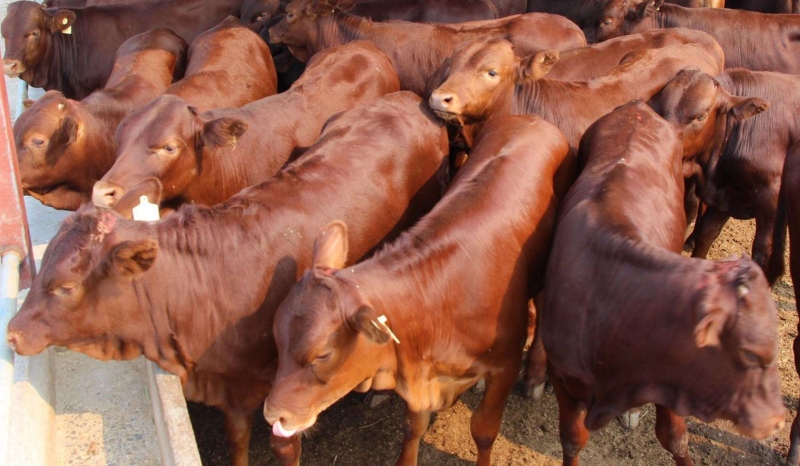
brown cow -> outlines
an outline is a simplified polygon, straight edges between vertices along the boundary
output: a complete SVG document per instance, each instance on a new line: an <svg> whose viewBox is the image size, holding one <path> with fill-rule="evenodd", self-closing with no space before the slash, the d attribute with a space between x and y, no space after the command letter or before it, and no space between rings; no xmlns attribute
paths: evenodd
<svg viewBox="0 0 800 466"><path fill-rule="evenodd" d="M625 34L636 33L655 28L687 27L707 32L717 40L725 53L725 68L734 68L741 67L753 70L772 71L793 74L800 74L800 16L767 14L737 10L709 8L686 8L676 5L664 4L662 0L647 0L629 11L623 24L605 31L599 41Z"/></svg>
<svg viewBox="0 0 800 466"><path fill-rule="evenodd" d="M681 142L673 128L642 102L632 102L601 118L587 130L579 148L585 167L563 203L547 272L540 330L547 354L550 379L558 398L563 465L578 466L578 454L588 440L588 430L597 430L628 409L648 403L656 403L656 436L679 466L691 466L684 416L693 415L707 422L720 418L732 420L741 433L761 440L784 426L784 409L777 369L777 310L761 270L748 258L718 262L680 256L686 222L683 210L683 178Z"/></svg>
<svg viewBox="0 0 800 466"><path fill-rule="evenodd" d="M792 279L794 286L796 304L800 304L797 300L800 295L800 151L796 150L787 157L783 168L781 193L785 200L786 213L788 218L788 225L790 241L790 266ZM788 466L800 466L800 413L797 414L792 424L790 438L791 444L786 464ZM796 371L800 375L800 333L794 338L793 349ZM796 308L800 311L800 305Z"/></svg>
<svg viewBox="0 0 800 466"><path fill-rule="evenodd" d="M527 0L340 0L338 4L340 8L350 14L369 18L374 21L398 20L423 23L460 23L470 21L486 20L495 19L515 14L525 13Z"/></svg>
<svg viewBox="0 0 800 466"><path fill-rule="evenodd" d="M689 66L698 66L711 73L719 72L718 58L711 55L701 46L689 44L644 51L603 77L585 82L566 82L542 78L558 58L558 52L547 51L522 59L515 56L511 43L502 39L490 39L469 42L461 45L450 59L445 72L441 74L443 82L432 94L429 101L430 107L442 118L462 125L467 144L476 128L491 118L506 114L538 114L561 129L573 148L577 148L581 136L588 126L617 106L638 98L649 98L660 90L680 69Z"/></svg>
<svg viewBox="0 0 800 466"><path fill-rule="evenodd" d="M729 217L740 219L756 218L756 232L753 244L753 258L763 269L770 283L777 281L784 271L785 216L779 207L782 168L786 157L792 153L800 153L800 122L797 118L797 110L800 106L800 77L776 73L739 70L727 70L714 78L695 71L681 72L654 100L654 108L678 129L684 142L684 156L695 158L685 175L696 179L698 196L708 207L697 221L693 257L705 257Z"/></svg>
<svg viewBox="0 0 800 466"><path fill-rule="evenodd" d="M340 11L336 5L323 0L293 0L286 8L284 19L269 30L270 42L286 44L293 55L304 62L314 54L326 48L361 39L372 41L388 55L399 75L402 88L423 95L427 80L453 51L458 44L475 38L491 36L507 38L513 43L518 54L523 55L546 49L567 50L587 45L582 33L571 21L561 17L544 14L517 15L492 21L480 21L455 25L407 23L403 22L375 23L365 18L349 15Z"/></svg>
<svg viewBox="0 0 800 466"><path fill-rule="evenodd" d="M385 94L399 90L398 78L386 56L371 43L361 41L330 49L312 59L306 72L289 91L254 102L239 109L231 108L214 110L200 114L179 98L172 96L161 96L124 121L118 129L117 138L120 147L117 162L94 188L93 203L103 207L111 207L133 186L149 176L159 178L164 186L162 207L174 207L185 202L212 205L227 199L241 189L271 177L290 159L315 142L328 118L338 113L372 101Z"/></svg>
<svg viewBox="0 0 800 466"><path fill-rule="evenodd" d="M173 0L175 1L139 2L68 9L45 9L35 1L20 1L9 4L7 15L2 22L2 35L5 41L4 72L8 77L19 77L35 87L61 91L67 98L82 99L105 84L112 71L115 53L124 41L155 26L168 27L189 43L201 33L213 27L229 15L238 15L242 0Z"/></svg>
<svg viewBox="0 0 800 466"><path fill-rule="evenodd" d="M74 210L90 199L93 186L114 163L116 152L114 132L122 119L160 94L170 85L176 70L184 70L187 44L170 30L156 27L147 32L128 39L118 51L113 71L105 88L94 93L80 102L67 99L59 91L49 91L20 116L13 127L22 184L25 192L45 204L59 209Z"/></svg>
<svg viewBox="0 0 800 466"><path fill-rule="evenodd" d="M431 413L451 407L461 393L486 375L486 393L471 419L471 431L478 450L478 465L491 465L491 447L498 433L504 404L518 375L526 333L528 299L541 289L558 205L573 178L574 158L564 137L554 126L535 116L507 116L487 125L472 154L436 208L405 235L368 260L345 269L352 233L342 222L334 222L322 231L315 242L313 264L279 308L273 327L280 357L274 387L265 403L264 414L276 435L292 435L312 427L319 413L352 390L394 390L407 402L405 438L398 465L416 465L420 439L428 426ZM480 264L490 265L490 274L481 269Z"/></svg>
<svg viewBox="0 0 800 466"><path fill-rule="evenodd" d="M726 8L746 10L765 13L787 13L800 14L800 1L796 0L726 0Z"/></svg>
<svg viewBox="0 0 800 466"><path fill-rule="evenodd" d="M724 68L724 54L719 45L713 37L701 31L684 28L657 29L638 34L634 34L620 37L587 47L576 49L561 53L558 60L547 74L547 78L565 81L583 81L597 78L606 74L619 65L620 61L629 53L650 49L692 43L701 45L714 56L718 58L718 66L720 70Z"/></svg>
<svg viewBox="0 0 800 466"><path fill-rule="evenodd" d="M199 112L224 107L238 107L277 93L277 77L271 54L267 45L258 35L243 25L239 19L230 16L218 25L197 37L189 48L185 77L171 86L164 93L178 96L197 108Z"/></svg>
<svg viewBox="0 0 800 466"><path fill-rule="evenodd" d="M65 221L46 251L42 267L21 309L9 324L9 345L22 355L36 354L50 345L64 346L100 359L129 359L142 354L181 378L187 399L219 407L224 411L235 465L246 466L253 410L264 404L277 367L277 353L272 328L274 312L310 262L314 234L335 219L344 219L352 229L348 261L355 262L386 238L395 236L433 206L441 190L436 176L448 152L447 132L416 95L404 92L387 95L370 105L351 110L330 123L317 144L273 179L244 190L228 202L212 208L189 205L153 224L128 221L107 210L86 205ZM300 437L287 440L278 438L283 464L297 464Z"/></svg>

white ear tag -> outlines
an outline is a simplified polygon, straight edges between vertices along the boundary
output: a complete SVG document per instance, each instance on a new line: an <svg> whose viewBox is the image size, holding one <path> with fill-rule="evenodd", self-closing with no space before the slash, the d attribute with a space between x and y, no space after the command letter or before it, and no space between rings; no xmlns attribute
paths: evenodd
<svg viewBox="0 0 800 466"><path fill-rule="evenodd" d="M400 344L399 340L386 323L388 318L384 315L382 315L377 318L377 322L373 320L372 323L375 327L389 334L392 339L398 344Z"/></svg>
<svg viewBox="0 0 800 466"><path fill-rule="evenodd" d="M72 27L70 24L70 26L63 30L62 31L63 34L72 34ZM62 21L62 25L66 25L69 21L67 18L63 18Z"/></svg>
<svg viewBox="0 0 800 466"><path fill-rule="evenodd" d="M140 204L132 209L133 219L136 221L149 221L151 222L160 220L159 208L157 204L150 203L147 196L142 195L140 198Z"/></svg>

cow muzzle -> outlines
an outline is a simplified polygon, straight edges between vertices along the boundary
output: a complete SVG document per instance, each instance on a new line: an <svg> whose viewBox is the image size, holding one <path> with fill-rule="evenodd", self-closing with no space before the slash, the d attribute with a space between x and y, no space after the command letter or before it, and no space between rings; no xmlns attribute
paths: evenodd
<svg viewBox="0 0 800 466"><path fill-rule="evenodd" d="M46 347L46 345L34 345L26 338L22 332L18 331L9 330L7 336L7 343L10 348L18 354L22 356L32 356L41 353Z"/></svg>
<svg viewBox="0 0 800 466"><path fill-rule="evenodd" d="M16 78L20 76L25 70L24 66L20 60L10 59L3 59L4 67L4 74L9 77Z"/></svg>
<svg viewBox="0 0 800 466"><path fill-rule="evenodd" d="M458 98L455 94L437 89L431 95L429 102L430 107L438 117L446 121L455 120L459 115L461 110L461 106Z"/></svg>
<svg viewBox="0 0 800 466"><path fill-rule="evenodd" d="M308 422L300 422L288 413L284 412L280 410L272 408L265 402L263 413L266 421L272 425L272 431L273 435L284 438L291 437L302 431L307 429L314 425L316 421L316 415L311 417Z"/></svg>
<svg viewBox="0 0 800 466"><path fill-rule="evenodd" d="M111 208L116 205L125 193L127 191L120 186L110 183L101 180L101 181L96 182L93 188L92 201L95 206L102 208Z"/></svg>

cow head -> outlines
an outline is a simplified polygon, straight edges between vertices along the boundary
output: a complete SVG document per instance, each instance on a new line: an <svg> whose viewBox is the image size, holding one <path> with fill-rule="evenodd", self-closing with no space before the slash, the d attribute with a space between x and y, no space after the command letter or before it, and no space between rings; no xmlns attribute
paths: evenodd
<svg viewBox="0 0 800 466"><path fill-rule="evenodd" d="M117 159L113 166L94 187L92 201L99 207L112 207L133 187L148 178L157 178L163 186L162 200L167 201L179 197L202 172L208 163L203 156L210 151L226 147L235 147L238 139L248 129L245 122L229 118L205 119L182 99L172 95L162 95L123 120L117 129L116 138L119 146Z"/></svg>
<svg viewBox="0 0 800 466"><path fill-rule="evenodd" d="M283 18L279 23L269 29L269 42L275 44L282 44L287 45L293 55L303 62L307 62L314 52L309 50L309 46L317 42L319 31L317 23L318 19L339 11L338 4L335 0L293 0L286 6Z"/></svg>
<svg viewBox="0 0 800 466"><path fill-rule="evenodd" d="M264 416L273 426L273 434L286 438L312 426L321 412L353 389L369 384L394 353L389 334L378 323L378 313L354 285L346 281L347 272L335 273L345 265L348 246L346 225L337 221L324 228L315 240L312 269L307 271L278 309L273 327L279 354L279 364L275 382L264 407ZM344 274L345 279L338 276Z"/></svg>
<svg viewBox="0 0 800 466"><path fill-rule="evenodd" d="M748 258L716 262L710 281L703 284L702 298L695 308L694 341L701 351L692 364L702 377L695 381L686 380L690 396L679 398L690 404L689 411L705 420L720 417L733 421L740 433L758 439L766 438L782 428L784 423L784 409L777 369L777 310L765 278L759 266Z"/></svg>
<svg viewBox="0 0 800 466"><path fill-rule="evenodd" d="M530 79L538 79L546 75L559 58L559 51L543 51L522 59L515 57L512 44L504 39L493 38L466 42L458 47L444 65L447 69L438 71L437 75L441 76L442 82L431 94L429 101L430 108L441 118L448 121L457 121L463 125L484 121L510 103L515 85Z"/></svg>
<svg viewBox="0 0 800 466"><path fill-rule="evenodd" d="M606 0L598 11L590 16L582 26L587 42L592 43L600 42L620 35L620 30L623 26L627 15L631 7L631 0Z"/></svg>
<svg viewBox="0 0 800 466"><path fill-rule="evenodd" d="M722 87L719 82L707 74L699 71L686 69L680 72L650 101L651 107L676 128L683 145L684 158L687 163L687 172L697 172L692 168L696 162L702 165L707 163L711 155L720 151L725 138L727 128L732 124L752 117L768 109L769 103L763 99L733 96Z"/></svg>
<svg viewBox="0 0 800 466"><path fill-rule="evenodd" d="M129 343L149 325L153 328L149 318L144 319L137 303L136 281L156 262L158 248L152 225L124 220L112 212L99 210L89 204L85 205L65 220L46 250L41 267L21 308L8 325L8 341L11 348L21 355L35 355L51 345L64 346L100 359L129 359L142 354L141 346Z"/></svg>
<svg viewBox="0 0 800 466"><path fill-rule="evenodd" d="M45 9L39 3L31 1L20 1L12 3L8 6L7 14L0 27L5 44L4 67L4 73L10 77L17 77L38 66L47 52L53 34L60 34L72 26L76 18L76 14L69 10L59 10Z"/></svg>
<svg viewBox="0 0 800 466"><path fill-rule="evenodd" d="M255 32L259 32L266 23L272 18L279 13L281 4L280 0L245 0L240 9L240 20L244 25Z"/></svg>
<svg viewBox="0 0 800 466"><path fill-rule="evenodd" d="M84 113L80 107L80 103L66 98L59 91L49 91L27 110L20 115L13 128L22 184L26 190L35 192L44 191L63 184L80 184L78 175L86 172L86 161L84 121Z"/></svg>
<svg viewBox="0 0 800 466"><path fill-rule="evenodd" d="M642 32L649 28L644 23L658 12L666 0L629 0L625 2L622 16L610 24L599 27L592 33L596 42L600 42L617 37Z"/></svg>

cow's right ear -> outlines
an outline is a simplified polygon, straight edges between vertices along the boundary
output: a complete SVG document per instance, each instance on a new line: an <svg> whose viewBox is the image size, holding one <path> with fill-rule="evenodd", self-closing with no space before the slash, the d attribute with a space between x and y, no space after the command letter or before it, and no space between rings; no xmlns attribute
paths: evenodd
<svg viewBox="0 0 800 466"><path fill-rule="evenodd" d="M704 286L702 297L697 308L696 321L694 332L694 336L697 347L701 348L709 346L719 346L721 337L727 322L729 314L726 310L728 304L737 304L728 302L724 293L724 287L719 283L715 281Z"/></svg>
<svg viewBox="0 0 800 466"><path fill-rule="evenodd" d="M48 28L51 33L69 31L72 26L75 22L76 18L75 12L68 10L62 9L57 11L53 14L48 16L46 20Z"/></svg>
<svg viewBox="0 0 800 466"><path fill-rule="evenodd" d="M134 241L125 241L116 246L111 252L109 258L111 262L111 272L123 277L131 278L146 272L156 260L158 251L158 243L153 239L149 238L144 240Z"/></svg>
<svg viewBox="0 0 800 466"><path fill-rule="evenodd" d="M386 344L389 340L390 336L379 322L377 314L373 308L363 304L351 317L351 323L352 327L364 335L373 342L381 345Z"/></svg>
<svg viewBox="0 0 800 466"><path fill-rule="evenodd" d="M555 50L544 50L526 58L522 59L520 66L525 77L536 80L540 79L547 75L555 64L559 59L559 51Z"/></svg>
<svg viewBox="0 0 800 466"><path fill-rule="evenodd" d="M765 111L769 108L770 104L768 101L760 98L752 98L732 96L728 111L732 117L738 121L743 121Z"/></svg>
<svg viewBox="0 0 800 466"><path fill-rule="evenodd" d="M659 10L664 3L664 0L646 0L635 7L630 9L625 19L630 22L635 23L653 15L657 11Z"/></svg>
<svg viewBox="0 0 800 466"><path fill-rule="evenodd" d="M201 135L204 145L211 147L223 147L227 145L231 145L235 148L237 141L248 128L247 123L236 119L224 117L212 120L204 124Z"/></svg>
<svg viewBox="0 0 800 466"><path fill-rule="evenodd" d="M314 269L323 270L338 270L345 266L348 253L348 247L347 228L344 222L337 220L329 224L320 231L315 239L312 264Z"/></svg>
<svg viewBox="0 0 800 466"><path fill-rule="evenodd" d="M45 156L45 162L51 166L56 163L64 148L76 141L78 137L79 127L79 121L69 114L62 119L61 124L52 135Z"/></svg>

